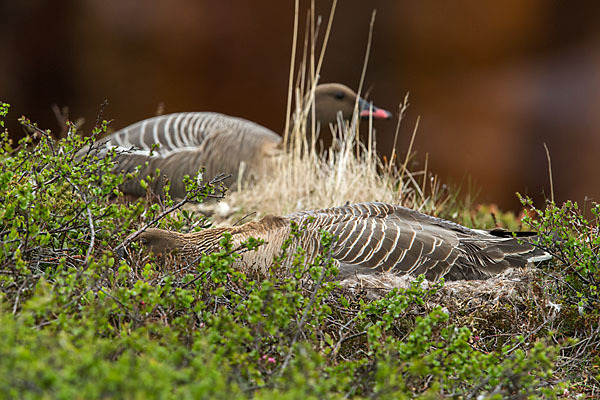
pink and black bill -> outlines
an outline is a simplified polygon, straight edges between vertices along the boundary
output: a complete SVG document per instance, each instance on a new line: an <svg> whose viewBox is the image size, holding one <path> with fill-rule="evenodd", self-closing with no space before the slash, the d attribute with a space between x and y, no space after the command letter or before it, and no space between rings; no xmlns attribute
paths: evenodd
<svg viewBox="0 0 600 400"><path fill-rule="evenodd" d="M359 116L362 118L368 118L372 117L374 119L389 119L392 117L392 113L386 110L377 107L363 99L359 97L359 105L358 103L359 111Z"/></svg>

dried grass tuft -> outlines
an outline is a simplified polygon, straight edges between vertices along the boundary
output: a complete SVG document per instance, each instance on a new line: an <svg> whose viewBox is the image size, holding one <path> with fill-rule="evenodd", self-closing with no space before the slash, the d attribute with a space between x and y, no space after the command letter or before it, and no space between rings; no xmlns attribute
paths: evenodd
<svg viewBox="0 0 600 400"><path fill-rule="evenodd" d="M432 212L439 209L447 199L443 194L436 178L431 175L425 180L426 171L408 171L405 167L395 165L395 160L386 161L379 156L376 147L375 131L370 120L368 126L370 142L364 144L359 139L360 135L357 117L351 122L338 121L338 125L332 128L333 141L331 146L324 151L318 151L318 140L309 139L313 134L307 133L311 128L307 126L307 118L312 102L310 95L297 106L287 151L274 159L267 175L253 183L239 185L237 190L230 192L226 201L233 207L238 207L245 212L257 212L257 217L267 214L284 215L295 211L324 208L359 202L378 201L399 204L425 212ZM321 130L327 130L331 127L322 127Z"/></svg>
<svg viewBox="0 0 600 400"><path fill-rule="evenodd" d="M239 182L236 190L229 193L225 201L233 208L241 211L225 219L216 220L217 224L230 224L246 213L256 213L253 218L258 218L266 214L284 215L295 211L324 208L359 202L379 201L403 205L428 213L438 213L448 201L450 197L434 175L427 171L427 167L418 171L408 171L408 162L412 156L412 147L408 148L402 165L398 162L396 148L398 128L396 132L393 151L389 161L377 154L376 135L372 120L368 121L364 143L360 139L361 135L357 104L351 122L339 120L336 126L314 126L315 118L310 119L309 115L314 115L314 92L319 80L323 60L336 9L336 1L334 1L321 39L318 32L322 29L320 18L315 18L314 4L307 18L302 59L298 64L295 57L298 44L299 14L296 6L287 109L287 119L283 142L284 151L273 159L267 160L267 174L254 182ZM366 45L364 62L358 90L360 96L366 74L375 17L374 12L371 19L370 34ZM399 108L398 129L408 106L408 99L406 95ZM322 150L318 136L334 136L331 146ZM417 131L418 121L413 133L412 143ZM291 108L291 99L295 99L295 108Z"/></svg>

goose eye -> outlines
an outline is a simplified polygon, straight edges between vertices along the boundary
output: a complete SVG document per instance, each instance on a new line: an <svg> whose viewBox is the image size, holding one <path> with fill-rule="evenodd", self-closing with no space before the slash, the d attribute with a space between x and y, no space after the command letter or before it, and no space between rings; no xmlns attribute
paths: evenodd
<svg viewBox="0 0 600 400"><path fill-rule="evenodd" d="M346 96L345 95L343 92L338 92L334 94L336 95L335 96L336 98L341 100L342 99Z"/></svg>

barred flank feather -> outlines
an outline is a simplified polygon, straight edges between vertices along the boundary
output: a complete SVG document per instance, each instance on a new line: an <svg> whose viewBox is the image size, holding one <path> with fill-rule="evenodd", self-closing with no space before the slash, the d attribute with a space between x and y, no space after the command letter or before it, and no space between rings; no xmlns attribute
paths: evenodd
<svg viewBox="0 0 600 400"><path fill-rule="evenodd" d="M171 194L175 197L185 197L184 175L194 176L202 167L206 168L205 175L209 180L220 173L231 174L233 182L237 181L239 167L242 162L255 167L249 173L260 174L263 170L263 161L277 154L281 138L271 130L249 121L217 113L203 112L190 112L173 114L151 118L122 129L102 140L104 151L116 147L119 153L116 159L118 171L133 172L138 165L142 165L140 177L152 176L157 169L171 180ZM139 196L145 195L138 181L129 181L121 189L126 193ZM157 178L152 187L155 193L161 194L164 184L163 179ZM160 146L151 154L151 150L156 143Z"/></svg>
<svg viewBox="0 0 600 400"><path fill-rule="evenodd" d="M424 274L430 281L443 277L448 280L469 279L484 279L495 275L510 267L525 267L529 262L547 260L551 256L531 244L532 236L528 233L522 233L523 238L515 238L500 230L487 231L470 229L455 223L426 215L404 207L382 203L362 203L320 210L299 212L283 217L268 216L257 222L251 222L238 227L208 229L200 232L185 234L157 229L150 229L142 234L142 240L156 252L176 251L183 257L196 257L216 250L223 231L231 232L233 244L238 245L249 237L264 239L266 243L257 250L243 254L239 267L266 271L290 232L290 221L296 221L304 230L294 245L303 247L310 262L320 250L320 230L328 231L337 238L332 248L332 258L338 263L342 278L359 273L388 272L417 275Z"/></svg>

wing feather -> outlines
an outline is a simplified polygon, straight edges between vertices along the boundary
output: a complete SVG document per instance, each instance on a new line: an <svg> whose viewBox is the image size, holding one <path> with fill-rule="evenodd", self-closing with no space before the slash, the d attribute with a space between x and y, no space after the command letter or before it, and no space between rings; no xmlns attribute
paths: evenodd
<svg viewBox="0 0 600 400"><path fill-rule="evenodd" d="M380 203L363 203L328 209L292 214L291 218L304 218L310 215L319 215L319 228L328 230L339 238L334 247L333 256L345 269L354 268L358 271L392 271L398 273L425 274L428 279L436 279L442 276L452 279L474 279L494 275L510 266L524 266L533 248L530 244L518 244L516 239L504 236L499 238L486 231L472 230L452 222L429 216L403 207Z"/></svg>

